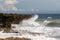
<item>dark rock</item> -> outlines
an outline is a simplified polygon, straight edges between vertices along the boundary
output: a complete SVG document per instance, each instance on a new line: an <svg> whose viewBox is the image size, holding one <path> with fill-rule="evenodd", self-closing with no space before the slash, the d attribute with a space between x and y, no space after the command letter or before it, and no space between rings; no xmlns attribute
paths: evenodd
<svg viewBox="0 0 60 40"><path fill-rule="evenodd" d="M19 24L19 22L20 22L24 19L28 19L32 17L32 15L28 15L27 13L27 15L21 14L6 14L0 13L0 24L3 24L2 27L7 27L11 28L11 24Z"/></svg>

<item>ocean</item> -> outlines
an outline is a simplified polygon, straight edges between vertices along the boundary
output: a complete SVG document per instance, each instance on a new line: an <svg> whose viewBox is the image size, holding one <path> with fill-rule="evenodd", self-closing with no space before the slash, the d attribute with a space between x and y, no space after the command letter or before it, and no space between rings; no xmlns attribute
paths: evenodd
<svg viewBox="0 0 60 40"><path fill-rule="evenodd" d="M32 17L28 19L23 20L21 23L17 24L11 24L11 29L15 31L20 32L16 34L17 35L13 34L9 35L4 34L6 35L0 34L3 35L2 37L8 36L7 37L12 35L13 37L14 37L14 35L15 35L15 37L18 36L16 37L20 37L31 38L31 40L60 40L60 14L40 14L38 15L37 13L36 15L32 15ZM0 37L1 37L1 36L0 35Z"/></svg>
<svg viewBox="0 0 60 40"><path fill-rule="evenodd" d="M54 27L52 26L56 27L60 27L60 14L40 14L38 19L37 19L40 23L44 21L44 20L51 21L49 24L46 25L48 26L52 27L50 26Z"/></svg>
<svg viewBox="0 0 60 40"><path fill-rule="evenodd" d="M32 36L31 36L31 33L33 34L34 32L35 36L32 39L34 40L60 40L60 14L39 14L39 15L33 15L33 17L27 20L23 20L22 23L18 24L18 25L14 24L12 25L12 28L13 30L17 31L26 35L27 34L30 35L30 36L27 36L31 38ZM38 35L36 33L40 34L40 35ZM19 26L21 26L19 27ZM14 27L15 27L15 28ZM26 33L26 34L25 33ZM42 34L41 34L42 33ZM45 35L44 35L45 34ZM42 37L41 37L42 36Z"/></svg>

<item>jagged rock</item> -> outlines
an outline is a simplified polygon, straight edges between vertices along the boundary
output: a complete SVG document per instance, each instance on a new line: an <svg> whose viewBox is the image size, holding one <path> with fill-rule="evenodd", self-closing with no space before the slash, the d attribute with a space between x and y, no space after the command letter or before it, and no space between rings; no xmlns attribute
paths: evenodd
<svg viewBox="0 0 60 40"><path fill-rule="evenodd" d="M24 15L20 14L6 14L0 13L0 24L3 24L2 27L6 27L10 28L11 26L11 24L19 24L19 22L20 22L24 19L28 19L32 17L32 15L27 15L29 14L26 15L22 14Z"/></svg>

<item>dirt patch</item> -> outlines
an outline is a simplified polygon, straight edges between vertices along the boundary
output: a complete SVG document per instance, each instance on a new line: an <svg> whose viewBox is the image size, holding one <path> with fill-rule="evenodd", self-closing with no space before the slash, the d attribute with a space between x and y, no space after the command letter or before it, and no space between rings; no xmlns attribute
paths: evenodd
<svg viewBox="0 0 60 40"><path fill-rule="evenodd" d="M11 37L9 38L0 38L0 40L32 40L28 38L20 38L16 37L16 38Z"/></svg>

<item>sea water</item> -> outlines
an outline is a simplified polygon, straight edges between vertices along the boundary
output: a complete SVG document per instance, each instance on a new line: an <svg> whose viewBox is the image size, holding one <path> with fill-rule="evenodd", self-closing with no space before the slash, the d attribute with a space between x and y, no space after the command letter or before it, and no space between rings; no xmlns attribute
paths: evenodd
<svg viewBox="0 0 60 40"><path fill-rule="evenodd" d="M38 15L33 15L33 17L28 19L22 20L22 22L18 24L12 24L11 26L12 30L19 32L17 35L13 34L15 35L12 36L16 35L15 36L19 37L23 37L30 38L33 40L60 40L60 15L59 14L55 15L57 14L42 14ZM4 35L2 36L4 36L7 34ZM11 36L10 34L9 36ZM7 36L8 36L9 35L7 35Z"/></svg>
<svg viewBox="0 0 60 40"><path fill-rule="evenodd" d="M17 31L20 32L25 35L26 38L26 36L29 37L29 38L32 37L33 38L33 40L60 40L60 15L57 14L57 15L56 14L41 14L41 15L33 15L33 17L27 20L23 20L22 23L18 24L18 25L14 24L12 25L12 28L14 31ZM27 32L33 32L33 33L43 33L39 35L33 36ZM14 26L16 26L15 28L13 28ZM23 33L26 33L26 34ZM27 35L27 34L29 34ZM44 35L43 35L44 34ZM29 36L28 36L29 35Z"/></svg>

